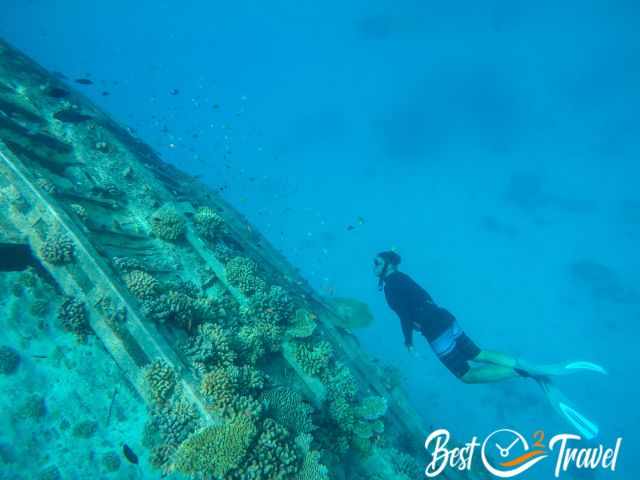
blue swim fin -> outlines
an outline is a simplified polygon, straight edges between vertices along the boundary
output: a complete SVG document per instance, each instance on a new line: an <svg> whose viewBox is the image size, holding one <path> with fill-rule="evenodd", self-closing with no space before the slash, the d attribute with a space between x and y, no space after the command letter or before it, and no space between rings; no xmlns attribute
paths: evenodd
<svg viewBox="0 0 640 480"><path fill-rule="evenodd" d="M517 368L524 370L533 377L546 377L551 376L566 375L579 372L580 371L591 371L602 374L607 375L608 373L605 368L595 363L587 361L573 361L554 364L546 364L540 365L532 364L518 358L517 364Z"/></svg>
<svg viewBox="0 0 640 480"><path fill-rule="evenodd" d="M565 396L560 391L560 390L547 379L536 379L553 408L583 437L590 440L596 437L599 431L599 427L592 421L579 412Z"/></svg>

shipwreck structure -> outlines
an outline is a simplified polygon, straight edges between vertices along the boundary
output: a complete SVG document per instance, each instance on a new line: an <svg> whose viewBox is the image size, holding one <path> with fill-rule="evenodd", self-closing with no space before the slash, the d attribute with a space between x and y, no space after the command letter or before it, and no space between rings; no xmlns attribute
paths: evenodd
<svg viewBox="0 0 640 480"><path fill-rule="evenodd" d="M429 425L410 408L394 370L373 362L335 318L339 313L314 292L291 264L212 189L168 164L87 99L8 44L0 41L0 242L29 245L37 268L0 274L0 403L0 478L160 478L265 479L421 479L429 454L422 447ZM447 470L440 478L487 478L483 472Z"/></svg>

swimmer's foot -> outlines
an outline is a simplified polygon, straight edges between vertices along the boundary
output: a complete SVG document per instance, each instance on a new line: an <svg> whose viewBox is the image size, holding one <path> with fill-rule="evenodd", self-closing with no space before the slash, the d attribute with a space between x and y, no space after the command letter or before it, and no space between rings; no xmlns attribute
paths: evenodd
<svg viewBox="0 0 640 480"><path fill-rule="evenodd" d="M555 376L562 375L566 375L583 371L591 371L606 375L609 373L603 367L593 362L583 361L572 361L554 364L547 364L537 365L518 358L515 371L523 376L529 376L534 378ZM524 371L525 375L520 374Z"/></svg>

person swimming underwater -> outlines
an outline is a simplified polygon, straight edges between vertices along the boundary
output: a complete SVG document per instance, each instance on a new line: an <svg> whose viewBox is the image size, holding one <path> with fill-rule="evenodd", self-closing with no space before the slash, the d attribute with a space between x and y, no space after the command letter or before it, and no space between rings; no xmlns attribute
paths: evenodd
<svg viewBox="0 0 640 480"><path fill-rule="evenodd" d="M467 336L452 313L436 304L430 294L406 274L397 270L402 258L394 251L385 251L378 254L374 260L374 273L378 279L379 290L383 290L389 307L399 316L405 346L409 352L415 354L413 344L413 331L417 330L423 335L438 358L446 368L464 383L490 383L518 377L529 377L537 381L554 408L560 413L587 438L593 438L599 430L595 424L579 413L575 409L551 382L550 376L567 374L583 370L589 370L605 374L604 368L591 362L577 361L548 365L536 365L501 352L482 349ZM472 366L470 362L482 364Z"/></svg>

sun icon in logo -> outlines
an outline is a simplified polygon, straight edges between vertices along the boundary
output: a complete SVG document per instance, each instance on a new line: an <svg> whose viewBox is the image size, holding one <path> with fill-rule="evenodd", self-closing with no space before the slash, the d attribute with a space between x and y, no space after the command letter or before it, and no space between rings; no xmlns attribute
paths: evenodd
<svg viewBox="0 0 640 480"><path fill-rule="evenodd" d="M542 442L544 438L544 432L540 430L534 433L532 437L536 440L530 447L526 439L519 432L508 429L501 429L494 432L485 439L482 445L481 451L482 461L489 472L496 476L503 478L509 478L515 476L528 469L548 456ZM491 459L487 457L489 453L493 454Z"/></svg>

